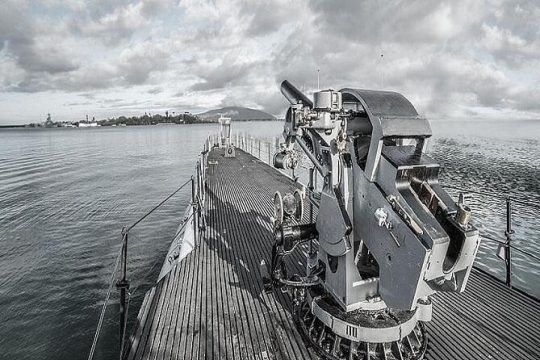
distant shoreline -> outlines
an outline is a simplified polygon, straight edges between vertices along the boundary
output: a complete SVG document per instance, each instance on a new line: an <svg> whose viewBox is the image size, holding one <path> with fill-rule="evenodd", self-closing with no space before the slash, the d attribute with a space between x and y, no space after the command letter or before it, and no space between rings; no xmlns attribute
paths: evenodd
<svg viewBox="0 0 540 360"><path fill-rule="evenodd" d="M208 124L217 124L217 121L210 120L206 121L204 120L200 120L196 122L184 123L168 123L164 122L152 124L127 124L123 126L103 125L91 127L77 127L79 126L71 127L53 126L49 127L45 126L31 126L30 124L14 125L0 125L0 129L87 129L108 128L119 127L117 128L128 127L158 126L180 126L185 125ZM234 122L250 122L257 121L266 122L283 121L283 119L241 119L237 120L231 120Z"/></svg>

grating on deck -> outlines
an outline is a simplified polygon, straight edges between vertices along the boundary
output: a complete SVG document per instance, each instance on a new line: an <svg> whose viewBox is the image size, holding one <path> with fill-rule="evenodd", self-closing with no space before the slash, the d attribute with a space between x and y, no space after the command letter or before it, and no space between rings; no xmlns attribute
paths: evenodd
<svg viewBox="0 0 540 360"><path fill-rule="evenodd" d="M263 291L259 265L261 259L269 260L272 241L270 218L273 212L272 197L275 191L290 191L297 185L276 170L241 150L236 149L236 158L224 158L222 150L210 151L207 175L207 228L196 248L146 294L125 358L130 359L306 359L316 358L305 346L293 323L289 297L280 293L267 294ZM466 292L462 294L437 294L433 299L433 320L428 326L429 344L425 359L540 359L540 302L505 287L502 283L475 269L471 275ZM303 268L301 254L297 254L292 264L300 273Z"/></svg>

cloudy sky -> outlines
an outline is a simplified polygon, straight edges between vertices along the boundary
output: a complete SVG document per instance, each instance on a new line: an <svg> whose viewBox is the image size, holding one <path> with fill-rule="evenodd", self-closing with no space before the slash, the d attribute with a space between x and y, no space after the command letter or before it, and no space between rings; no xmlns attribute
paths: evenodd
<svg viewBox="0 0 540 360"><path fill-rule="evenodd" d="M97 118L168 111L186 111L197 112L227 105L238 105L261 109L277 115L283 114L287 104L279 92L279 83L287 78L308 93L317 89L317 68L321 75L321 87L350 87L397 90L409 98L421 113L431 119L453 118L496 119L540 118L540 2L536 0L525 1L479 0L433 1L368 1L278 0L274 1L204 0L95 0L2 0L0 14L0 124L37 122L50 112L55 120L78 120L88 114Z"/></svg>

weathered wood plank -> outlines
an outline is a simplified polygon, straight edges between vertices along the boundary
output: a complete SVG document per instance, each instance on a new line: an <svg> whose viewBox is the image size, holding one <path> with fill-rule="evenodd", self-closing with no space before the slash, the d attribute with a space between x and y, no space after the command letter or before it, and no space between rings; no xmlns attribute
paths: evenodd
<svg viewBox="0 0 540 360"><path fill-rule="evenodd" d="M171 270L171 276L174 280L170 286L171 290L167 295L167 306L162 321L161 331L156 331L156 337L160 338L159 344L156 348L154 359L158 360L162 360L170 357L166 352L167 344L172 342L169 336L173 337L171 329L173 320L177 314L176 301L178 298L178 292L180 276L180 268L185 265L182 263L176 265L174 269Z"/></svg>
<svg viewBox="0 0 540 360"><path fill-rule="evenodd" d="M129 338L130 346L125 354L129 354L128 360L132 360L134 357L138 346L142 336L142 333L144 329L144 325L148 316L151 305L155 292L155 285L146 293L142 304L137 317L135 328L133 335Z"/></svg>
<svg viewBox="0 0 540 360"><path fill-rule="evenodd" d="M190 254L184 259L184 280L179 298L178 309L177 307L178 316L176 324L174 340L172 343L172 355L171 359L183 359L185 355L180 353L181 345L180 347L181 341L184 341L186 336L182 331L182 324L188 321L189 312L188 307L189 302L185 300L189 298L191 287L192 275L192 270L195 265L195 257Z"/></svg>
<svg viewBox="0 0 540 360"><path fill-rule="evenodd" d="M159 300L158 305L156 308L154 317L151 325L145 350L142 354L141 358L146 359L154 359L161 339L160 337L156 336L158 332L161 332L162 328L162 324L164 317L164 313L168 304L170 297L170 293L172 285L172 282L174 282L174 276L167 276L167 277L162 279L163 283L162 289L159 293Z"/></svg>
<svg viewBox="0 0 540 360"><path fill-rule="evenodd" d="M149 311L149 315L146 320L144 325L143 332L141 336L141 341L137 350L135 357L136 360L142 359L144 354L152 347L147 343L151 342L150 335L152 327L154 323L154 319L160 315L160 310L159 312L160 305L163 300L163 288L167 286L163 285L168 281L168 277L162 279L156 286L155 294L152 299L151 307Z"/></svg>

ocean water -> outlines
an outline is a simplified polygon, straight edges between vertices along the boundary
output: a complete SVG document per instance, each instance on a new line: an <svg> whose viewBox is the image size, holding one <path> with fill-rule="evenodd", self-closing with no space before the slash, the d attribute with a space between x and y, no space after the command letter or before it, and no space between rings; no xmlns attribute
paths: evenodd
<svg viewBox="0 0 540 360"><path fill-rule="evenodd" d="M473 211L473 221L481 233L498 240L504 240L506 227L506 196L516 200L512 205L513 238L512 243L518 250L512 250L513 284L517 287L540 298L540 223L537 218L540 208L540 121L509 122L481 122L477 123L453 122L431 122L434 135L429 144L428 150L433 158L439 162L443 169L440 178L442 183L469 191L469 203ZM505 263L495 256L499 244L484 238L478 253L477 265L502 279L506 276ZM457 198L459 192L448 188L448 192Z"/></svg>
<svg viewBox="0 0 540 360"><path fill-rule="evenodd" d="M134 221L191 176L204 139L216 129L216 125L186 125L93 129L24 129L0 130L0 315L0 359L87 359L114 261L119 248L121 227ZM540 256L540 228L536 219L540 200L540 122L461 123L433 122L434 135L429 144L429 152L444 168L441 178L444 183L466 189L490 193L470 197L475 223L485 233L497 239L504 239L504 197L509 195L531 205L516 205L514 210L515 246ZM132 323L146 290L154 283L174 232L189 201L188 188L130 232L129 260L132 300L129 316ZM514 284L535 296L540 296L540 262L514 251ZM115 290L108 310L95 359L116 358L118 349L118 301ZM280 135L282 124L278 122L233 123L233 131L250 133L257 137L268 139ZM476 264L504 278L504 263L495 257L496 244L484 241Z"/></svg>

